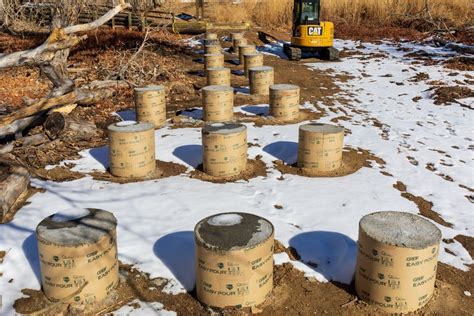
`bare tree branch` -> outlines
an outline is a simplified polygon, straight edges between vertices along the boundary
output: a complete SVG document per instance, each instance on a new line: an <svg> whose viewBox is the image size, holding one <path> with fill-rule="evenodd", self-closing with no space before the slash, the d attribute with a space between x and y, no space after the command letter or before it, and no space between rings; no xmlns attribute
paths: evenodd
<svg viewBox="0 0 474 316"><path fill-rule="evenodd" d="M131 7L131 5L127 3L126 4L124 0L120 0L120 2L117 6L110 10L101 17L94 21L89 23L71 26L64 28L65 34L70 34L80 32L86 32L95 29L99 27L107 22L120 12L126 9Z"/></svg>

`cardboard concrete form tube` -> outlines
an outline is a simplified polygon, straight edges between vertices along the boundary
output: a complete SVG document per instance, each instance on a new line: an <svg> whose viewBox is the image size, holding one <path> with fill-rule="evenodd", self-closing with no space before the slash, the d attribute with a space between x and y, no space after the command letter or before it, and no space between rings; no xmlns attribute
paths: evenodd
<svg viewBox="0 0 474 316"><path fill-rule="evenodd" d="M256 53L256 46L254 45L250 45L246 44L248 45L241 45L238 47L239 51L239 63L242 65L244 65L244 56L245 54Z"/></svg>
<svg viewBox="0 0 474 316"><path fill-rule="evenodd" d="M195 228L196 256L196 290L198 300L208 306L221 308L228 307L251 307L263 303L271 294L273 287L273 255L274 229L272 224L265 219L252 214L240 213L225 213L208 217L199 222Z"/></svg>
<svg viewBox="0 0 474 316"><path fill-rule="evenodd" d="M310 123L299 126L298 158L297 163L298 167L312 169L316 171L332 171L341 167L342 163L342 155L344 135L344 129L334 125L315 123Z"/></svg>
<svg viewBox="0 0 474 316"><path fill-rule="evenodd" d="M207 85L210 86L216 85L223 86L231 86L231 71L229 68L221 67L211 67L213 68L208 68L206 72L207 81Z"/></svg>
<svg viewBox="0 0 474 316"><path fill-rule="evenodd" d="M295 85L283 84L271 85L269 89L270 95L269 97L270 101L269 114L279 120L284 121L291 121L297 119L299 115L300 95L300 88Z"/></svg>
<svg viewBox="0 0 474 316"><path fill-rule="evenodd" d="M207 40L218 40L218 35L215 33L206 33L205 38Z"/></svg>
<svg viewBox="0 0 474 316"><path fill-rule="evenodd" d="M206 45L205 48L205 54L221 54L222 52L222 47L219 45Z"/></svg>
<svg viewBox="0 0 474 316"><path fill-rule="evenodd" d="M244 54L244 69L245 75L248 79L249 75L249 68L263 66L264 64L264 55L260 53L247 53L249 54Z"/></svg>
<svg viewBox="0 0 474 316"><path fill-rule="evenodd" d="M207 86L202 89L203 116L203 120L207 122L223 122L232 121L234 116L234 101L233 88L229 86L215 85L211 86Z"/></svg>
<svg viewBox="0 0 474 316"><path fill-rule="evenodd" d="M237 39L233 39L233 52L237 54L239 53L238 48L239 46L243 45L247 45L248 43L247 39L245 38L235 38Z"/></svg>
<svg viewBox="0 0 474 316"><path fill-rule="evenodd" d="M204 57L204 66L206 70L209 68L220 67L224 67L224 55L219 53L220 54L205 54Z"/></svg>
<svg viewBox="0 0 474 316"><path fill-rule="evenodd" d="M244 38L244 33L240 32L235 32L237 33L231 33L231 41L233 44L234 40L239 39L240 39Z"/></svg>
<svg viewBox="0 0 474 316"><path fill-rule="evenodd" d="M202 130L203 156L203 171L210 175L221 178L229 177L237 175L246 169L247 165L247 129L245 125L234 123L215 123L205 126Z"/></svg>
<svg viewBox="0 0 474 316"><path fill-rule="evenodd" d="M136 110L137 122L147 122L153 124L155 128L159 128L163 126L166 122L166 89L162 86L148 86L144 87L134 88L134 93Z"/></svg>
<svg viewBox="0 0 474 316"><path fill-rule="evenodd" d="M358 253L355 277L355 285L358 296L365 301L389 313L407 313L412 312L424 306L432 298L435 283L441 232L437 227L427 220L414 214L398 212L379 212L364 216L359 223Z"/></svg>
<svg viewBox="0 0 474 316"><path fill-rule="evenodd" d="M130 178L139 177L145 177L153 173L156 167L155 156L155 137L153 125L149 123L128 121L121 122L109 125L108 129L109 143L109 150L110 172L113 176Z"/></svg>
<svg viewBox="0 0 474 316"><path fill-rule="evenodd" d="M119 266L117 258L116 231L117 220L110 212L94 209L87 210L76 210L63 214L55 214L46 218L37 225L36 232L43 290L46 297L53 302L64 301L65 303L89 305L100 302L115 289L119 282ZM74 217L70 215L76 213Z"/></svg>
<svg viewBox="0 0 474 316"><path fill-rule="evenodd" d="M261 66L257 67L253 67L249 68L249 76L250 94L255 95L269 95L269 87L274 84L274 71L273 67L265 66Z"/></svg>

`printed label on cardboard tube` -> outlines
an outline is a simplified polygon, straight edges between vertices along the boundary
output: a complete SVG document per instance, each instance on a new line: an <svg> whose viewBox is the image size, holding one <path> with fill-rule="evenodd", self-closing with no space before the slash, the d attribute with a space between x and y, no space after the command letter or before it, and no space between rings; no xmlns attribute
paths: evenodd
<svg viewBox="0 0 474 316"><path fill-rule="evenodd" d="M203 120L209 122L227 122L233 120L234 112L234 102L233 89L229 87L219 86L209 86L202 89L203 111Z"/></svg>
<svg viewBox="0 0 474 316"><path fill-rule="evenodd" d="M280 120L285 121L291 121L297 119L299 115L300 93L299 87L291 85L275 85L270 87L270 105L269 114L274 117Z"/></svg>
<svg viewBox="0 0 474 316"><path fill-rule="evenodd" d="M210 86L216 85L219 86L230 86L231 84L231 73L229 68L219 67L217 68L208 68L206 72L207 81L207 85Z"/></svg>
<svg viewBox="0 0 474 316"><path fill-rule="evenodd" d="M155 90L149 90L135 89L135 101L137 121L142 122L147 122L153 124L155 128L159 128L163 126L166 122L166 93L164 87L160 87Z"/></svg>
<svg viewBox="0 0 474 316"><path fill-rule="evenodd" d="M109 129L109 147L110 169L111 174L118 177L127 177L131 178L136 177L144 177L149 175L154 172L156 167L155 156L155 145L154 130L151 124L149 130L129 132L125 131L122 132Z"/></svg>
<svg viewBox="0 0 474 316"><path fill-rule="evenodd" d="M204 57L204 66L207 71L208 68L219 67L223 67L224 65L224 55L222 54L205 54Z"/></svg>
<svg viewBox="0 0 474 316"><path fill-rule="evenodd" d="M355 283L357 294L365 301L389 313L406 313L414 311L424 306L433 295L437 268L439 245L430 246L424 249L414 249L389 245L378 241L370 237L361 229L359 234L357 262L355 276Z"/></svg>
<svg viewBox="0 0 474 316"><path fill-rule="evenodd" d="M253 95L269 95L269 87L274 84L274 72L273 68L264 66L262 67L257 67L249 68L249 75L250 93Z"/></svg>
<svg viewBox="0 0 474 316"><path fill-rule="evenodd" d="M216 177L227 177L237 175L246 169L247 165L247 131L246 130L235 133L223 134L209 134L203 133L202 137L203 147L203 166L204 172Z"/></svg>
<svg viewBox="0 0 474 316"><path fill-rule="evenodd" d="M91 304L103 300L119 284L119 267L117 258L116 231L114 230L104 236L96 244L86 244L79 246L72 247L57 245L46 240L37 235L43 290L46 296L53 302L65 299L81 289L83 287L82 291L65 302L75 304ZM88 284L84 287L85 281Z"/></svg>
<svg viewBox="0 0 474 316"><path fill-rule="evenodd" d="M216 40L218 39L218 35L215 33L206 33L205 39L208 40Z"/></svg>
<svg viewBox="0 0 474 316"><path fill-rule="evenodd" d="M222 49L220 45L206 45L205 48L205 54L220 54L222 53Z"/></svg>
<svg viewBox="0 0 474 316"><path fill-rule="evenodd" d="M304 124L299 130L298 159L298 167L303 168L308 168L320 171L332 171L341 167L342 163L342 155L344 135L344 131L341 127L338 132L333 132L329 133L313 131L303 128Z"/></svg>
<svg viewBox="0 0 474 316"><path fill-rule="evenodd" d="M242 65L244 65L244 55L246 54L255 53L256 51L256 46L254 45L242 45L238 47L239 51L239 63Z"/></svg>
<svg viewBox="0 0 474 316"><path fill-rule="evenodd" d="M238 55L238 47L242 45L247 45L248 42L246 38L237 38L233 40L233 49Z"/></svg>
<svg viewBox="0 0 474 316"><path fill-rule="evenodd" d="M263 66L264 64L264 55L259 53L253 53L251 54L244 54L244 69L245 75L248 79L249 75L249 68Z"/></svg>
<svg viewBox="0 0 474 316"><path fill-rule="evenodd" d="M263 303L271 294L273 286L273 247L274 239L273 235L262 243L255 246L244 249L225 251L213 251L204 247L198 243L196 245L196 289L198 299L203 303L209 306L222 308L230 306L245 307L250 307Z"/></svg>

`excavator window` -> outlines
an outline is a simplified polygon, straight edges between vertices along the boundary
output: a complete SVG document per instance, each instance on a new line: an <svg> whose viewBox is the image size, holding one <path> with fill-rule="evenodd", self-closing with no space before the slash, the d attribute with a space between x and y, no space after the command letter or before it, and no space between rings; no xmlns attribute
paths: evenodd
<svg viewBox="0 0 474 316"><path fill-rule="evenodd" d="M304 24L308 25L309 24L319 24L320 20L320 0L295 0L294 11L294 27Z"/></svg>

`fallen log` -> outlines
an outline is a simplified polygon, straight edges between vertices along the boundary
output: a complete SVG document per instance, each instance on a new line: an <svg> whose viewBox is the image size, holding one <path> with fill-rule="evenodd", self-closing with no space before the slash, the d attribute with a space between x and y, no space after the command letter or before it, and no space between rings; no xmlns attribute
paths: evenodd
<svg viewBox="0 0 474 316"><path fill-rule="evenodd" d="M43 125L45 132L49 138L53 140L59 137L65 140L74 141L85 140L90 139L98 134L99 131L95 124L81 120L70 117L58 112L52 112L48 117Z"/></svg>
<svg viewBox="0 0 474 316"><path fill-rule="evenodd" d="M4 222L15 204L19 198L23 195L27 193L28 187L30 181L30 177L29 173L27 169L23 167L16 166L16 167L5 168L1 172L3 173L0 178L0 223Z"/></svg>
<svg viewBox="0 0 474 316"><path fill-rule="evenodd" d="M109 89L105 88L97 90L75 89L73 91L62 96L42 99L34 103L27 107L5 116L0 117L0 137L17 133L31 125L35 120L39 118L44 114L46 110L74 103L81 105L89 105L94 104L104 99L110 98L115 93L115 89Z"/></svg>

